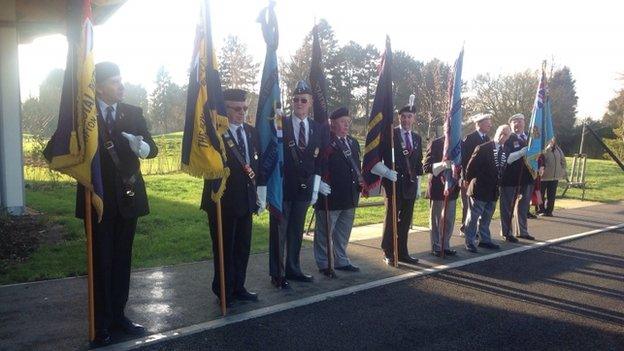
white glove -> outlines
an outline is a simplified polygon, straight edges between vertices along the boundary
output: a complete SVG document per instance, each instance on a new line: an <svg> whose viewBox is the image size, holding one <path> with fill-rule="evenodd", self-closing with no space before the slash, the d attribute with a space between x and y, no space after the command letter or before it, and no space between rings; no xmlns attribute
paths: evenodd
<svg viewBox="0 0 624 351"><path fill-rule="evenodd" d="M331 194L331 187L326 183L322 181L320 183L319 192L323 195L327 196L327 195Z"/></svg>
<svg viewBox="0 0 624 351"><path fill-rule="evenodd" d="M508 156L507 160L507 164L510 164L514 162L522 157L526 155L527 149L527 147L526 146L521 149L515 152L513 152Z"/></svg>
<svg viewBox="0 0 624 351"><path fill-rule="evenodd" d="M150 146L143 140L143 136L140 135L136 136L130 133L122 132L122 136L126 138L132 151L139 157L143 159L147 157L150 151Z"/></svg>
<svg viewBox="0 0 624 351"><path fill-rule="evenodd" d="M398 173L395 171L388 168L384 163L380 161L371 169L371 173L386 178L391 181L394 182L396 181L398 177Z"/></svg>
<svg viewBox="0 0 624 351"><path fill-rule="evenodd" d="M315 175L314 177L313 184L313 188L311 200L310 205L314 205L317 202L318 198L318 193L320 188L321 178L319 175Z"/></svg>
<svg viewBox="0 0 624 351"><path fill-rule="evenodd" d="M437 176L443 171L451 168L451 161L449 160L445 161L439 162L433 164L433 167L432 172L434 176Z"/></svg>
<svg viewBox="0 0 624 351"><path fill-rule="evenodd" d="M257 189L257 201L256 203L258 207L258 214L260 214L265 211L266 207L267 186L258 186Z"/></svg>

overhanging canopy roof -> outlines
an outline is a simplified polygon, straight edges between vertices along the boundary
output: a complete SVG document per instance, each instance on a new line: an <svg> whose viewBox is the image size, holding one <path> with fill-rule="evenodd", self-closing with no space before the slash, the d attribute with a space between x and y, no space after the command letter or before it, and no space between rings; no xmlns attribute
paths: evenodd
<svg viewBox="0 0 624 351"><path fill-rule="evenodd" d="M64 34L66 31L66 25L67 7L70 0L15 0L17 29L20 44L28 43L38 36L53 34ZM126 0L91 0L94 24L100 24L107 20Z"/></svg>

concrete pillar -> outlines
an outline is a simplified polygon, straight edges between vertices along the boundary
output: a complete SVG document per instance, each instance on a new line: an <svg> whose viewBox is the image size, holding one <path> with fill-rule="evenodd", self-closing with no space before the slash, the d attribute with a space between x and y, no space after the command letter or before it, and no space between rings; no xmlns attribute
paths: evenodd
<svg viewBox="0 0 624 351"><path fill-rule="evenodd" d="M16 25L15 0L0 0L0 53L0 211L6 211L11 214L20 215L24 213L24 187L22 141L21 117L18 60L18 37Z"/></svg>

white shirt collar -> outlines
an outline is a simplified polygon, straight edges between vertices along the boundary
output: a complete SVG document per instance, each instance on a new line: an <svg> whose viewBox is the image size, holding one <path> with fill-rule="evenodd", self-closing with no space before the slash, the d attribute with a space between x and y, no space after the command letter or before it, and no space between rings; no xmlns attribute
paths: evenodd
<svg viewBox="0 0 624 351"><path fill-rule="evenodd" d="M111 105L109 105L105 102L99 98L97 99L100 110L102 114L103 118L106 118L106 110L108 106L112 107L113 108L113 112L112 114L114 120L116 117L117 107L118 103L115 103Z"/></svg>

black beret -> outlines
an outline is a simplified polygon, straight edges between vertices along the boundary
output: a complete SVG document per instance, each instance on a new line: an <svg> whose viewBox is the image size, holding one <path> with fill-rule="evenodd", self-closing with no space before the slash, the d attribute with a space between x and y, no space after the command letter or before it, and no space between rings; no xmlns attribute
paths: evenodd
<svg viewBox="0 0 624 351"><path fill-rule="evenodd" d="M95 75L96 83L102 83L109 78L120 75L120 70L117 64L110 62L100 62L95 65Z"/></svg>
<svg viewBox="0 0 624 351"><path fill-rule="evenodd" d="M409 105L405 105L404 107L399 110L399 114L401 114L407 112L415 113L416 111L415 106L411 106L411 108Z"/></svg>
<svg viewBox="0 0 624 351"><path fill-rule="evenodd" d="M247 93L245 90L239 89L227 89L223 91L224 100L231 101L241 102L245 102Z"/></svg>
<svg viewBox="0 0 624 351"><path fill-rule="evenodd" d="M349 111L348 109L344 107L340 107L332 112L330 116L330 119L334 120L345 116L349 116Z"/></svg>
<svg viewBox="0 0 624 351"><path fill-rule="evenodd" d="M297 85L294 91L293 90L293 95L304 94L308 94L312 95L312 91L310 87L306 81L302 80L300 80L297 84Z"/></svg>

